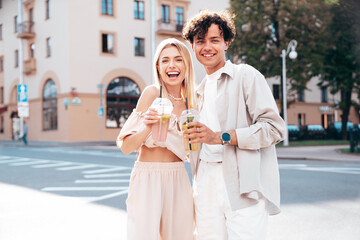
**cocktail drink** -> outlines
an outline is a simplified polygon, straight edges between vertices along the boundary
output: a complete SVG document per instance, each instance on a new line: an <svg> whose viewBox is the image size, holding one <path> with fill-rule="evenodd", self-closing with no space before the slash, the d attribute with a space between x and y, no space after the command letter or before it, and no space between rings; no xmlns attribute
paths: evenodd
<svg viewBox="0 0 360 240"><path fill-rule="evenodd" d="M189 109L183 111L180 117L180 122L182 131L184 131L188 129L187 124L194 121L198 121L198 112L194 109ZM190 144L189 142L189 138L184 138L184 143L185 151L198 151L199 149L199 145L198 143L194 143ZM194 127L189 127L192 128ZM192 138L191 140L193 140Z"/></svg>
<svg viewBox="0 0 360 240"><path fill-rule="evenodd" d="M159 114L160 118L158 122L152 125L152 137L154 141L163 142L165 142L167 137L168 130L172 109L173 111L173 106L170 100L166 98L156 98L152 104L151 107L155 109Z"/></svg>

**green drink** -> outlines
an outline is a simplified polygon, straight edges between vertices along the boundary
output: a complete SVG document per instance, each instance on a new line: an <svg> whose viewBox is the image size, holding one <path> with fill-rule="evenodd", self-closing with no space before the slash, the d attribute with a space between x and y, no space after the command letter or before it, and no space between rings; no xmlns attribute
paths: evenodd
<svg viewBox="0 0 360 240"><path fill-rule="evenodd" d="M191 122L196 121L198 121L198 115L197 111L193 109L188 109L190 110L184 110L181 115L180 118L180 122L182 131L184 131L188 129L186 125ZM189 142L189 138L184 138L184 143L185 151L198 151L199 149L199 145L198 143L194 143L190 144ZM194 127L189 127L192 128ZM195 139L190 139L193 140Z"/></svg>

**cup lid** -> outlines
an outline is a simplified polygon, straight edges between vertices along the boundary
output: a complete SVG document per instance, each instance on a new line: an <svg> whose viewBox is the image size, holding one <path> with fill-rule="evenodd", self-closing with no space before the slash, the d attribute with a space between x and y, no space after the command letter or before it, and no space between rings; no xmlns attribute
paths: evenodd
<svg viewBox="0 0 360 240"><path fill-rule="evenodd" d="M173 105L171 101L169 99L165 98L156 98L153 102L151 106L152 107L156 109L160 114L171 114L171 113L173 109Z"/></svg>

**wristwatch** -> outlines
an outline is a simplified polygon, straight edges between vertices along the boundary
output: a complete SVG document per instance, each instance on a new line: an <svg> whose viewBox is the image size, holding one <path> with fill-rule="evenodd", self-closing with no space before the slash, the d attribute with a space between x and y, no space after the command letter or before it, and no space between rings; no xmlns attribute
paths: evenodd
<svg viewBox="0 0 360 240"><path fill-rule="evenodd" d="M221 135L221 137L222 145L226 145L230 144L231 139L231 135L227 132L223 132Z"/></svg>

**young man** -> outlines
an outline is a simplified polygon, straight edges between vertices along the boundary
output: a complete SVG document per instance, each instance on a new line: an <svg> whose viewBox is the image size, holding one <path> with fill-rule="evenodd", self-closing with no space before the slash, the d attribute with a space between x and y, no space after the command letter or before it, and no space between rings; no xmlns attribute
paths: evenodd
<svg viewBox="0 0 360 240"><path fill-rule="evenodd" d="M184 38L189 41L198 60L204 67L207 74L196 90L197 103L200 111L200 121L188 124L195 127L184 132L184 136L196 139L191 142L203 142L200 152L191 154L191 163L194 179L194 194L198 240L262 240L266 238L268 214L279 214L280 195L279 176L275 144L283 140L285 132L285 123L279 115L276 103L263 75L254 68L245 64L236 65L225 59L226 52L235 35L235 28L232 15L228 12L212 12L204 10L191 19L184 28L183 33Z"/></svg>

